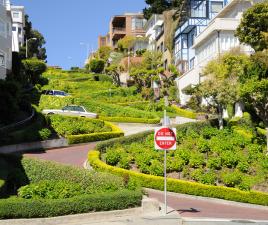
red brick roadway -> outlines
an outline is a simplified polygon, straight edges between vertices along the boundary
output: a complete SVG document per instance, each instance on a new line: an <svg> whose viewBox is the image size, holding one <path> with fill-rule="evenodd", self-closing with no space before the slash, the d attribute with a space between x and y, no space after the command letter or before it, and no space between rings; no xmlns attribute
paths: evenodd
<svg viewBox="0 0 268 225"><path fill-rule="evenodd" d="M260 220L268 220L268 207L265 209L248 207L229 204L209 200L201 199L197 199L190 197L178 195L171 193L168 196L168 206L176 210L182 217L221 218L243 219ZM82 167L87 158L88 151L95 148L96 143L89 143L91 144L80 145L64 148L50 150L33 153L28 153L24 155L28 157L33 157L45 160L54 161L63 164L71 165L75 166ZM156 191L148 191L149 197L155 198L162 202L163 202L163 193Z"/></svg>

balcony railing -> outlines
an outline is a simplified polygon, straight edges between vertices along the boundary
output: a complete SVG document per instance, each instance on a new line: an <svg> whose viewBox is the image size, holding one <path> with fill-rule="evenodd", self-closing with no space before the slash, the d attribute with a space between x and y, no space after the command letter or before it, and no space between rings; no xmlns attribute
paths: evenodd
<svg viewBox="0 0 268 225"><path fill-rule="evenodd" d="M114 27L113 29L113 33L119 32L122 33L120 32L125 32L126 30L126 28L124 27Z"/></svg>

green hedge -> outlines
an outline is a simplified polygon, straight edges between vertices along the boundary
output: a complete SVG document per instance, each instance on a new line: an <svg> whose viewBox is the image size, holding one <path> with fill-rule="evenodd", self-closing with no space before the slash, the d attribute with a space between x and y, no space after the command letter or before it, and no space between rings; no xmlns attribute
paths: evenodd
<svg viewBox="0 0 268 225"><path fill-rule="evenodd" d="M74 144L91 142L96 141L101 141L105 140L119 137L124 136L124 132L118 127L111 123L104 121L105 125L109 126L113 129L112 130L111 132L104 132L88 134L74 135L68 135L67 137L69 145L70 144Z"/></svg>
<svg viewBox="0 0 268 225"><path fill-rule="evenodd" d="M267 132L266 129L264 129L257 127L257 133L262 136L266 137L267 136Z"/></svg>
<svg viewBox="0 0 268 225"><path fill-rule="evenodd" d="M177 115L183 117L189 118L191 119L195 119L197 118L197 114L194 112L188 110L182 109L175 105L170 106L175 109Z"/></svg>
<svg viewBox="0 0 268 225"><path fill-rule="evenodd" d="M160 123L160 118L150 119L144 118L140 118L124 117L102 117L101 115L100 119L107 121L114 122L133 123L141 123L152 124L156 124Z"/></svg>
<svg viewBox="0 0 268 225"><path fill-rule="evenodd" d="M188 194L192 195L203 196L222 199L255 204L263 205L268 206L268 194L260 192L254 191L241 191L237 189L218 186L214 186L206 185L198 183L186 181L176 179L168 178L167 181L167 190L171 192ZM129 176L137 181L144 187L156 189L163 190L164 186L164 178L156 176L144 174L115 167L106 164L100 160L100 152L96 151L90 151L89 154L88 159L91 166L97 170L102 171L110 172L110 173L122 176Z"/></svg>
<svg viewBox="0 0 268 225"><path fill-rule="evenodd" d="M68 199L50 200L35 200L13 199L6 199L0 201L0 219L21 218L31 218L52 217L64 215L83 213L100 211L117 210L124 209L132 207L140 206L142 197L141 191L120 190L116 192L81 196Z"/></svg>
<svg viewBox="0 0 268 225"><path fill-rule="evenodd" d="M113 146L118 143L123 144L131 144L131 143L145 140L147 136L153 133L153 131L145 131L140 133L131 135L126 137L122 137L114 139L108 140L101 142L96 145L96 149L102 152L105 152L106 148Z"/></svg>

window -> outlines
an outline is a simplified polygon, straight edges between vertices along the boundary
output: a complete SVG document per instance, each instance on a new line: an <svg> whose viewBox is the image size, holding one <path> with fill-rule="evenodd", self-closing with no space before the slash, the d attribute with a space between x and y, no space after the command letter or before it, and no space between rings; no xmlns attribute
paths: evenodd
<svg viewBox="0 0 268 225"><path fill-rule="evenodd" d="M13 12L12 16L13 14L13 18L17 19L18 17L19 19L19 12Z"/></svg>
<svg viewBox="0 0 268 225"><path fill-rule="evenodd" d="M147 21L142 18L132 18L132 30L141 29L143 29L144 26L146 22Z"/></svg>
<svg viewBox="0 0 268 225"><path fill-rule="evenodd" d="M4 68L5 64L5 54L2 52L0 52L0 66L3 66Z"/></svg>
<svg viewBox="0 0 268 225"><path fill-rule="evenodd" d="M190 4L191 12L190 10L190 15L191 17L206 18L207 16L207 1L203 0L191 0Z"/></svg>
<svg viewBox="0 0 268 225"><path fill-rule="evenodd" d="M211 2L211 11L212 13L216 13L220 12L220 11L223 7L223 3L221 2Z"/></svg>
<svg viewBox="0 0 268 225"><path fill-rule="evenodd" d="M22 34L22 30L20 26L18 29L18 33L21 34Z"/></svg>
<svg viewBox="0 0 268 225"><path fill-rule="evenodd" d="M15 26L13 26L12 29L12 31L16 31L17 30Z"/></svg>
<svg viewBox="0 0 268 225"><path fill-rule="evenodd" d="M190 61L190 69L193 69L194 67L194 62L195 58L192 58Z"/></svg>

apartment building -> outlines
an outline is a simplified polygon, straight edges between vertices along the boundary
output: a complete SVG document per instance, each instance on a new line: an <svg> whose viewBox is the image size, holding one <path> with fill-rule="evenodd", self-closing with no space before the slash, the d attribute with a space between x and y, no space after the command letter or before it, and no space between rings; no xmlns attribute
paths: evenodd
<svg viewBox="0 0 268 225"><path fill-rule="evenodd" d="M106 46L110 46L110 34L108 34L104 36L99 35L98 38L98 48Z"/></svg>
<svg viewBox="0 0 268 225"><path fill-rule="evenodd" d="M100 42L103 40L103 43L109 43L108 45L113 48L117 48L117 45L118 41L126 36L130 36L141 37L145 36L144 26L146 22L146 21L141 13L126 13L123 15L119 15L112 17L110 22L109 33L106 37L105 40L100 38Z"/></svg>
<svg viewBox="0 0 268 225"><path fill-rule="evenodd" d="M151 16L151 17L147 22L144 28L146 32L145 36L148 38L148 47L147 49L151 51L159 51L163 53L163 66L166 70L171 63L172 57L170 53L165 46L165 37L164 20L163 15L157 14L155 14Z"/></svg>
<svg viewBox="0 0 268 225"><path fill-rule="evenodd" d="M12 4L11 8L12 22L12 52L19 52L20 47L24 45L24 36L25 30L24 32L25 22L25 17L24 6L13 6Z"/></svg>
<svg viewBox="0 0 268 225"><path fill-rule="evenodd" d="M11 29L12 25L11 11L10 4L9 0L1 0L0 3L0 79L5 79L7 74L11 71L12 65L12 33Z"/></svg>
<svg viewBox="0 0 268 225"><path fill-rule="evenodd" d="M238 39L234 35L236 30L240 23L241 18L244 11L245 11L255 3L260 1L256 0L231 0L224 8L217 13L217 14L199 34L195 37L194 42L188 50L193 54L191 63L190 61L189 69L181 76L177 80L178 88L179 86L181 104L185 105L190 98L190 96L184 94L183 90L187 87L197 85L205 79L202 75L202 71L209 61L234 48L239 47L242 52L249 54L254 50L247 46L240 44Z"/></svg>
<svg viewBox="0 0 268 225"><path fill-rule="evenodd" d="M186 11L187 15L184 21L182 21L175 34L175 63L178 69L182 73L186 72L194 67L195 56L195 52L192 48L196 36L198 36L207 26L210 20L220 12L223 7L227 4L228 0L190 0L187 2Z"/></svg>

